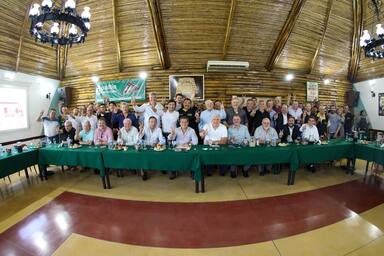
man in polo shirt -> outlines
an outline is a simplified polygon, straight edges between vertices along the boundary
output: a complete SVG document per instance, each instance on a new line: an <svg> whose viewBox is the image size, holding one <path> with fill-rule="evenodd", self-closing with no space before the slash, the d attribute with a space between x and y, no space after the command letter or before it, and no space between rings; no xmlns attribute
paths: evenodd
<svg viewBox="0 0 384 256"><path fill-rule="evenodd" d="M76 131L78 132L77 140L79 140L81 145L82 144L90 145L93 143L94 137L94 131L95 130L91 129L91 125L89 121L85 121L83 124L83 129L79 132L80 131Z"/></svg>
<svg viewBox="0 0 384 256"><path fill-rule="evenodd" d="M56 116L56 109L52 108L49 113L48 117L43 117L44 111L41 111L39 115L36 119L36 121L41 122L43 123L44 133L45 136L53 143L58 143L59 141L59 135L58 137L60 125L59 119Z"/></svg>

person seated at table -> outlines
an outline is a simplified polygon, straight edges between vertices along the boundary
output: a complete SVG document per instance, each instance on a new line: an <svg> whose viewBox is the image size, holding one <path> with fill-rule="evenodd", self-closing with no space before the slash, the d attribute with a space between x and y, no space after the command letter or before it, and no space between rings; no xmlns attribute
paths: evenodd
<svg viewBox="0 0 384 256"><path fill-rule="evenodd" d="M62 130L62 134L60 134L60 140L65 143L69 140L70 145L71 144L73 144L78 141L76 140L75 139L76 133L76 129L72 127L72 122L68 120L64 122L64 129Z"/></svg>
<svg viewBox="0 0 384 256"><path fill-rule="evenodd" d="M52 108L51 108L48 116L47 117L43 117L44 111L42 110L39 115L36 119L37 122L42 122L43 124L43 129L45 137L52 143L58 143L59 141L59 132L60 124L59 120L56 116L56 109Z"/></svg>
<svg viewBox="0 0 384 256"><path fill-rule="evenodd" d="M97 145L106 145L113 142L113 136L112 129L110 128L106 125L106 121L102 118L101 117L98 121L98 126L94 131L94 144Z"/></svg>
<svg viewBox="0 0 384 256"><path fill-rule="evenodd" d="M130 112L128 103L124 103L126 102L122 103L122 112L117 114L118 115L114 115L112 122L113 123L118 123L118 126L120 130L123 126L124 128L124 122L128 117L131 121L132 125L133 126L137 128L139 127L139 120L136 116L134 112Z"/></svg>
<svg viewBox="0 0 384 256"><path fill-rule="evenodd" d="M164 146L165 142L165 138L164 138L161 130L158 126L157 122L157 118L155 116L151 116L148 120L148 126L145 127L143 123L141 123L139 129L140 127L138 138L143 140L145 145L154 147L159 144ZM149 178L147 172L142 170L141 171L142 178L144 181Z"/></svg>
<svg viewBox="0 0 384 256"><path fill-rule="evenodd" d="M224 125L220 123L221 119L219 114L214 114L210 123L205 124L200 132L200 135L203 140L205 145L210 144L208 145L215 144L227 144L228 137L228 133L227 129ZM219 166L219 172L221 176L225 176L226 172L226 167L224 166ZM208 170L207 176L211 176L213 174Z"/></svg>
<svg viewBox="0 0 384 256"><path fill-rule="evenodd" d="M279 134L279 136L281 140L281 142L286 143L291 143L295 141L300 135L301 134L300 131L299 127L295 124L295 118L291 116L288 119L288 123L282 126L282 128Z"/></svg>
<svg viewBox="0 0 384 256"><path fill-rule="evenodd" d="M93 143L94 137L94 131L95 130L91 129L91 124L89 121L85 121L82 125L83 129L79 132L77 130L77 134L78 134L76 139L78 140L80 144L85 145L90 145Z"/></svg>
<svg viewBox="0 0 384 256"><path fill-rule="evenodd" d="M123 122L123 126L124 125L119 131L118 134L118 138L119 138L121 143L126 145L131 146L137 144L138 140L138 132L137 128L132 125L132 120L129 118L125 118Z"/></svg>
<svg viewBox="0 0 384 256"><path fill-rule="evenodd" d="M218 115L219 115L220 120L226 118L226 113L224 109L224 105L220 103L220 110L214 109L214 103L210 100L206 100L205 102L206 110L202 111L200 115L199 130L199 131L203 130L205 125L210 124L213 118L213 116Z"/></svg>
<svg viewBox="0 0 384 256"><path fill-rule="evenodd" d="M274 140L275 140L277 144L278 139L278 135L275 129L271 126L269 118L264 118L261 125L260 126L256 128L254 135L255 139L260 143L258 144L266 144L270 143ZM269 172L268 170L268 166L266 165L259 165L259 176L263 176Z"/></svg>
<svg viewBox="0 0 384 256"><path fill-rule="evenodd" d="M181 116L179 120L180 127L171 129L171 133L168 136L168 141L172 141L175 146L189 147L189 145L197 145L198 143L198 138L193 128L189 127L189 118L186 116ZM170 179L172 179L176 178L176 172L171 172ZM193 173L191 171L191 177L193 177Z"/></svg>
<svg viewBox="0 0 384 256"><path fill-rule="evenodd" d="M233 123L228 129L229 144L247 144L250 140L250 135L247 126L241 124L241 119L240 115L236 114L235 114L232 119L232 123ZM236 170L238 166L232 165L230 168L230 173L232 178L236 178L237 174ZM244 177L249 177L248 170L250 169L251 165L247 165L242 167L242 172Z"/></svg>
<svg viewBox="0 0 384 256"><path fill-rule="evenodd" d="M308 118L308 123L301 125L303 126L299 129L302 133L302 140L307 141L311 143L315 143L319 141L319 135L318 130L316 126L316 119L314 116L312 116ZM309 171L314 172L316 171L315 166L312 162L311 164L307 164L306 166Z"/></svg>

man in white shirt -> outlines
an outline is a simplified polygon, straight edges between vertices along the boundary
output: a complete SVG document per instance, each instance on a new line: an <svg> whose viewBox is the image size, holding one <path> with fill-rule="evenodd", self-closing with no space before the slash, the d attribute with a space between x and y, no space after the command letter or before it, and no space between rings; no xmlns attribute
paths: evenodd
<svg viewBox="0 0 384 256"><path fill-rule="evenodd" d="M315 143L319 141L319 135L318 130L315 124L316 124L316 121L314 116L310 116L307 124L303 124L300 129L300 132L302 132L302 139L312 143Z"/></svg>
<svg viewBox="0 0 384 256"><path fill-rule="evenodd" d="M210 124L214 115L219 115L220 119L221 120L226 118L226 113L223 104L220 104L220 110L218 110L214 109L214 103L210 100L206 100L205 102L206 110L202 111L200 115L199 131L201 131L206 124Z"/></svg>
<svg viewBox="0 0 384 256"><path fill-rule="evenodd" d="M315 143L319 141L319 135L318 130L315 124L316 122L315 118L316 117L312 116L310 118L309 116L308 122L307 124L303 124L300 130L302 133L302 139L311 143ZM309 171L314 172L316 171L315 166L314 164L307 164L306 166Z"/></svg>
<svg viewBox="0 0 384 256"><path fill-rule="evenodd" d="M157 121L156 117L152 116L150 116L148 121L148 125L147 127L140 125L139 137L140 139L144 139L144 144L147 145L151 146L155 146L158 144L164 145L165 143L165 139L163 136L161 129L157 127Z"/></svg>
<svg viewBox="0 0 384 256"><path fill-rule="evenodd" d="M167 138L170 133L171 133L172 129L175 129L176 127L179 116L179 112L175 111L176 103L174 100L169 100L168 103L168 108L167 112L164 113L161 118L162 124L162 130L165 137Z"/></svg>
<svg viewBox="0 0 384 256"><path fill-rule="evenodd" d="M204 139L204 144L227 144L228 134L227 129L224 125L220 123L221 117L220 119L220 115L216 114L214 114L211 122L204 125L202 130L200 133L201 138Z"/></svg>
<svg viewBox="0 0 384 256"><path fill-rule="evenodd" d="M168 140L170 140L174 141L174 144L178 146L189 146L190 144L195 145L199 144L198 143L198 139L194 129L193 129L187 125L189 125L189 120L187 116L182 116L179 121L180 123L180 127L171 130L171 132L168 136ZM176 176L176 172L172 171L170 177L171 180L175 178ZM193 172L191 172L191 177L194 177Z"/></svg>
<svg viewBox="0 0 384 256"><path fill-rule="evenodd" d="M147 145L155 146L158 144L164 145L165 143L165 138L163 137L161 129L157 126L157 121L156 117L152 116L148 118L148 126L144 128L143 124L140 124L140 128L139 135L138 134L139 139L144 139L144 144ZM142 170L141 169L141 174L144 181L148 179L148 175L146 171Z"/></svg>
<svg viewBox="0 0 384 256"><path fill-rule="evenodd" d="M157 98L156 93L152 92L153 93L149 93L149 102L147 103L142 104L139 108L136 103L134 98L131 102L132 103L134 111L139 113L143 113L144 115L144 127L148 126L149 122L148 122L150 117L155 117L157 121L157 127L161 126L160 125L160 117L164 114L163 110L164 108L162 104L158 103L157 102Z"/></svg>
<svg viewBox="0 0 384 256"><path fill-rule="evenodd" d="M56 109L52 108L49 113L49 117L42 117L45 111L41 111L39 115L36 119L36 121L44 123L43 124L44 135L53 143L54 142L58 143L59 141L59 132L60 124L59 120L56 116Z"/></svg>
<svg viewBox="0 0 384 256"><path fill-rule="evenodd" d="M220 123L221 119L220 115L215 113L212 117L212 121L209 123L205 124L203 128L200 133L201 138L204 140L204 144L227 144L228 136L227 128L222 124ZM221 176L225 176L227 170L227 166L219 165L219 172ZM213 175L212 174L209 168L207 171L207 175L209 176Z"/></svg>
<svg viewBox="0 0 384 256"><path fill-rule="evenodd" d="M87 115L80 117L80 118L82 125L85 121L89 121L91 125L91 129L94 130L97 128L97 123L98 121L96 115L92 114L94 113L92 104L87 107L86 114Z"/></svg>
<svg viewBox="0 0 384 256"><path fill-rule="evenodd" d="M298 101L293 101L292 106L291 105L288 109L288 113L295 118L296 122L296 123L300 123L301 121L301 116L303 113L301 108L299 108L299 104Z"/></svg>
<svg viewBox="0 0 384 256"><path fill-rule="evenodd" d="M68 120L72 123L72 126L77 130L75 131L80 131L82 129L82 125L78 115L78 109L76 108L74 108L71 113L66 116L68 116Z"/></svg>
<svg viewBox="0 0 384 256"><path fill-rule="evenodd" d="M138 140L138 131L136 127L132 126L132 120L129 118L127 118L123 120L123 124L124 126L119 130L118 135L119 142L123 143L123 144L131 146L137 144Z"/></svg>

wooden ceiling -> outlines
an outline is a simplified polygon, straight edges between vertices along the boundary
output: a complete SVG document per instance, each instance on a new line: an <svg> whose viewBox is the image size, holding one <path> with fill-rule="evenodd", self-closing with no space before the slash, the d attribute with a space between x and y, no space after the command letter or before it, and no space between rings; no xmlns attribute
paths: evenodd
<svg viewBox="0 0 384 256"><path fill-rule="evenodd" d="M64 47L57 49L34 41L29 34L28 12L32 3L42 2L39 0L1 0L0 5L0 68L61 79L98 74L107 74L140 70L164 69L179 70L198 70L204 69L208 60L226 60L249 61L251 71L289 70L301 74L309 74L338 79L355 81L384 76L383 60L372 61L365 58L356 43L363 27L372 30L372 24L378 23L368 7L368 0L101 0L78 0L78 9L89 5L92 15L91 30L84 45L76 45L68 49Z"/></svg>

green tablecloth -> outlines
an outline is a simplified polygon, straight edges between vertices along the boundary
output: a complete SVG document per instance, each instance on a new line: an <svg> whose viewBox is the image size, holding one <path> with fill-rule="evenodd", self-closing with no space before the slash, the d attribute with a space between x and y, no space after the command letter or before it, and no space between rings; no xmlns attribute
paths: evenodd
<svg viewBox="0 0 384 256"><path fill-rule="evenodd" d="M297 152L299 161L300 164L304 164L324 162L325 161L336 160L344 158L354 158L354 143L343 140L330 140L327 145L295 145L294 147Z"/></svg>
<svg viewBox="0 0 384 256"><path fill-rule="evenodd" d="M84 146L80 148L74 149L64 148L56 146L49 146L51 147L40 148L39 151L39 161L38 161L40 165L47 165L51 164L55 165L59 165L80 166L94 168L100 170L100 176L105 176L104 162L102 156L101 149L94 147L90 147Z"/></svg>
<svg viewBox="0 0 384 256"><path fill-rule="evenodd" d="M131 169L158 170L177 171L195 171L195 181L200 182L201 180L201 174L200 161L198 151L193 149L187 152L176 152L173 150L169 149L159 152L155 151L152 149L137 151L131 148L126 151L116 151L105 149L102 152L105 167L108 168L124 169L122 168Z"/></svg>
<svg viewBox="0 0 384 256"><path fill-rule="evenodd" d="M260 146L252 148L250 147L242 148L234 148L224 145L226 146L222 146L217 150L207 148L207 146L199 146L199 152L201 164L206 165L216 165L220 164L227 165L241 165L264 164L269 164L290 163L292 171L296 171L299 164L296 151L295 150L295 146L291 145L286 147L272 147Z"/></svg>
<svg viewBox="0 0 384 256"><path fill-rule="evenodd" d="M26 168L37 164L38 155L38 151L36 150L29 150L31 151L27 151L10 155L0 157L0 178L2 178L24 169L26 169Z"/></svg>
<svg viewBox="0 0 384 256"><path fill-rule="evenodd" d="M384 165L384 148L380 148L375 146L375 145L370 144L366 145L360 144L355 144L354 149L354 151L355 157L361 159L365 160L369 162L375 162Z"/></svg>

